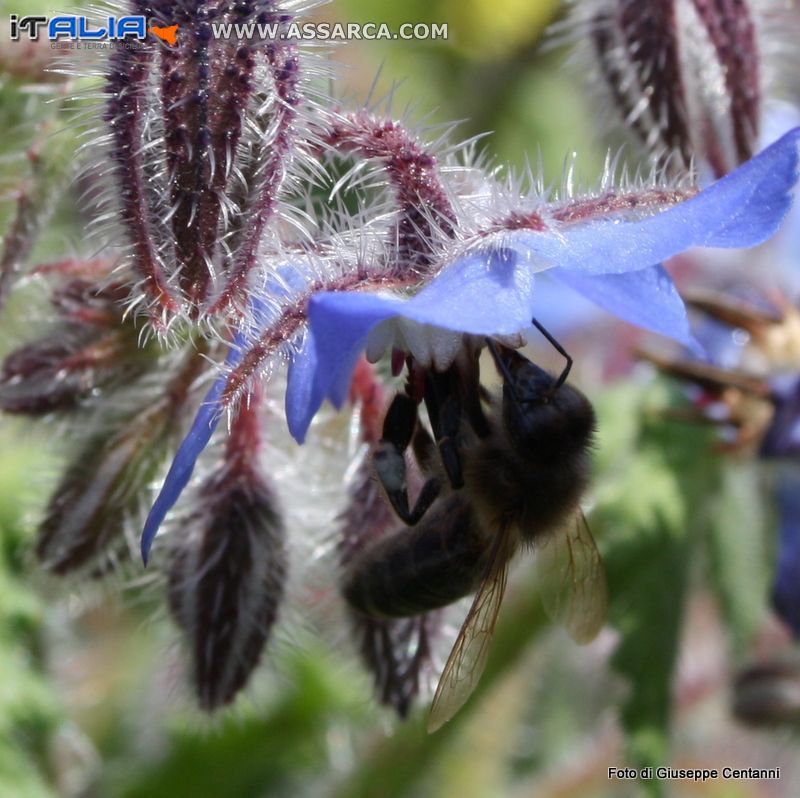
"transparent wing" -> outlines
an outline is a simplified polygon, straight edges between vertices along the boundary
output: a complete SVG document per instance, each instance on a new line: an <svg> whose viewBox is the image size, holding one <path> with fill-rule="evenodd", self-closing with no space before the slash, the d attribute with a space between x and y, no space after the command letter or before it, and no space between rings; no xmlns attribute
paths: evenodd
<svg viewBox="0 0 800 798"><path fill-rule="evenodd" d="M504 525L495 538L481 584L451 651L438 684L428 720L428 732L432 733L453 717L468 699L478 682L486 664L490 645L507 582L509 562L514 552L514 540L509 527Z"/></svg>
<svg viewBox="0 0 800 798"><path fill-rule="evenodd" d="M579 511L568 526L547 537L536 549L536 562L540 577L543 603L548 614L552 619L564 626L575 641L581 643L589 642L595 637L605 622L607 610L607 590L605 572L601 558L583 513Z"/></svg>

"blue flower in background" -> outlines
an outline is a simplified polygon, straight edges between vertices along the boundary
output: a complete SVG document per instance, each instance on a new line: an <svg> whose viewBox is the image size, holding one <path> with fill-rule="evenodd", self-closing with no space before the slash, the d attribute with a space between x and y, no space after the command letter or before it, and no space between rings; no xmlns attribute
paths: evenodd
<svg viewBox="0 0 800 798"><path fill-rule="evenodd" d="M771 381L772 401L775 408L773 417L762 441L760 452L764 458L781 460L780 478L775 493L779 524L776 559L776 567L772 591L772 602L776 613L789 627L796 638L800 638L800 474L797 469L798 457L800 453L800 374L787 374Z"/></svg>
<svg viewBox="0 0 800 798"><path fill-rule="evenodd" d="M459 351L464 335L509 336L526 330L537 313L538 289L542 275L577 292L621 319L695 348L682 300L661 262L692 247L746 248L765 242L778 228L792 201L791 191L798 179L800 128L794 130L735 171L693 197L665 209L656 203L624 211L598 203L596 212L534 229L503 231L479 241L441 270L411 298L380 291L314 291L305 300L309 329L290 364L286 400L287 421L292 435L301 443L314 416L326 398L339 408L346 400L353 366L365 348L372 359L394 346L410 353L418 363L444 369ZM208 443L221 414L220 400L229 377L225 372L213 386L179 452L143 530L142 551L145 560L158 527L185 487L198 456ZM227 365L233 365L258 337L260 324L254 323L240 333Z"/></svg>
<svg viewBox="0 0 800 798"><path fill-rule="evenodd" d="M779 536L775 578L773 582L772 601L776 612L789 627L796 638L800 638L800 477L795 469L792 473L784 473L777 490L777 502L779 513Z"/></svg>
<svg viewBox="0 0 800 798"><path fill-rule="evenodd" d="M772 420L762 440L760 454L766 458L797 458L800 454L800 376L796 373L786 373L770 379L770 395L774 410Z"/></svg>

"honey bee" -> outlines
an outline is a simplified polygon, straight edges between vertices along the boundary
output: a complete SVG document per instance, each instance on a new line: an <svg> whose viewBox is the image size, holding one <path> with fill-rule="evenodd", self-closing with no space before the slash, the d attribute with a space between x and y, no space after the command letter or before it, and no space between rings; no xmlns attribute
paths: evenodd
<svg viewBox="0 0 800 798"><path fill-rule="evenodd" d="M442 607L475 592L474 599L447 661L434 697L428 723L429 733L439 728L464 705L483 672L506 585L510 561L519 548L534 547L542 578L543 598L549 614L564 624L575 641L589 642L604 623L607 603L605 576L600 555L578 504L588 484L595 417L592 405L582 393L566 382L573 360L536 320L534 324L567 361L566 366L556 378L511 348L485 339L504 386L496 397L479 385L478 352L467 353L444 374L426 371L423 380L410 378L405 392L398 393L387 412L381 441L373 455L374 469L396 514L408 525L374 543L355 558L344 575L341 591L352 608L373 618L411 617ZM412 508L409 504L405 453L410 444L421 466L431 472ZM417 418L417 405L424 400L435 443ZM425 386L415 396L414 383Z"/></svg>

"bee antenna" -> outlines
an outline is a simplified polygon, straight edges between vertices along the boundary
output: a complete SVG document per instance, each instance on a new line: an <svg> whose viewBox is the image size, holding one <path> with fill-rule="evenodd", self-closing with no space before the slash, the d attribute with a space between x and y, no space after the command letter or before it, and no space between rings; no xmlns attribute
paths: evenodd
<svg viewBox="0 0 800 798"><path fill-rule="evenodd" d="M564 384L569 374L573 364L573 360L560 344L536 318L532 318L532 323L539 331L566 361L566 365L557 380L552 392L554 393Z"/></svg>

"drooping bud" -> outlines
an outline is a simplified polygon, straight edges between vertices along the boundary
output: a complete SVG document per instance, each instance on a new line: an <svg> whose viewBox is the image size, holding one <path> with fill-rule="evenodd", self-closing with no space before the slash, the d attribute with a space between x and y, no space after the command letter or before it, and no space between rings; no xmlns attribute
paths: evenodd
<svg viewBox="0 0 800 798"><path fill-rule="evenodd" d="M121 204L121 213L132 247L132 263L151 306L152 316L163 321L182 313L194 318L203 313L218 312L240 299L245 277L253 267L267 222L273 217L289 159L299 102L297 57L292 44L278 40L214 38L212 26L248 23L285 24L286 20L273 1L241 3L136 3L140 12L168 27L176 26L172 40L148 39L141 48L115 50L107 77L106 119L111 131L111 151Z"/></svg>
<svg viewBox="0 0 800 798"><path fill-rule="evenodd" d="M749 0L596 0L575 5L575 33L591 42L597 75L612 97L620 116L656 156L677 156L685 168L694 159L719 178L755 154L761 123L767 77L764 4Z"/></svg>
<svg viewBox="0 0 800 798"><path fill-rule="evenodd" d="M56 146L53 142L59 138L53 136L54 122L48 119L39 125L38 135L26 152L26 159L29 169L15 193L16 205L11 221L0 242L0 312L5 305L14 283L24 271L27 259L33 249L42 228L52 211L69 174L68 165L72 161L68 157L63 144Z"/></svg>
<svg viewBox="0 0 800 798"><path fill-rule="evenodd" d="M154 476L157 467L169 451L168 422L170 415L164 405L139 413L109 434L90 438L68 468L48 505L45 517L40 527L36 548L37 556L48 569L59 575L79 569L105 552L120 539L126 524L137 507L141 491Z"/></svg>
<svg viewBox="0 0 800 798"><path fill-rule="evenodd" d="M84 399L100 391L117 386L137 377L154 361L155 354L153 346L140 346L138 331L130 318L124 319L122 303L127 293L121 286L109 285L102 289L97 288L95 283L77 278L55 291L52 300L61 320L44 336L17 349L7 356L0 371L0 410L33 416L73 409Z"/></svg>
<svg viewBox="0 0 800 798"><path fill-rule="evenodd" d="M353 635L363 664L372 675L378 699L384 705L393 707L401 717L406 717L420 689L420 681L431 664L431 642L441 628L441 613L433 612L415 617L389 620L372 618L348 608ZM371 467L369 452L354 477L350 490L349 501L340 519L339 555L344 571L361 551L398 527L399 522L382 493ZM380 435L381 410L385 404L384 391L372 367L362 358L357 366L351 385L351 401L359 406L362 437L373 449Z"/></svg>
<svg viewBox="0 0 800 798"><path fill-rule="evenodd" d="M378 700L384 705L393 707L401 717L406 717L419 691L422 677L431 664L431 640L441 628L441 613L433 612L411 618L393 619L376 619L349 609L352 631L363 664L372 675ZM354 479L349 502L340 520L340 560L344 570L358 553L398 527L399 523L385 499L366 459Z"/></svg>
<svg viewBox="0 0 800 798"><path fill-rule="evenodd" d="M181 411L189 389L198 375L207 365L200 353L192 352L187 362L162 393L112 422L106 422L102 431L90 434L68 467L50 499L38 532L36 554L46 568L60 576L93 564L104 570L104 558L128 555L124 533L141 508L146 491L174 443Z"/></svg>
<svg viewBox="0 0 800 798"><path fill-rule="evenodd" d="M191 654L193 681L198 702L203 709L212 711L230 703L246 684L257 665L275 622L284 591L287 568L284 525L273 491L259 470L255 460L259 447L255 404L241 408L233 426L223 462L215 472L200 485L195 508L183 528L178 531L169 569L168 598L173 617L187 638Z"/></svg>

